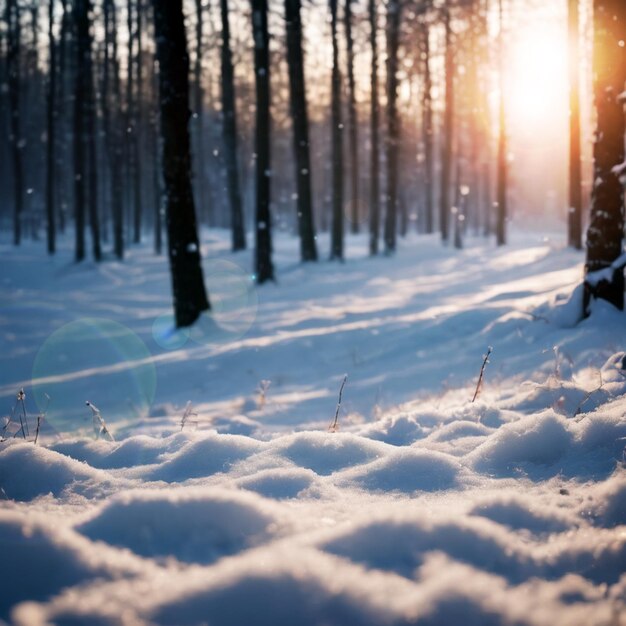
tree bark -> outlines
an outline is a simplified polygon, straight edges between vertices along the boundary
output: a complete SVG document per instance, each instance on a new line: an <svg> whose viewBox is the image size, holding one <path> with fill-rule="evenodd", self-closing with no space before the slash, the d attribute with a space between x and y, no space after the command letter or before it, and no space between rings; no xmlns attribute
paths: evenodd
<svg viewBox="0 0 626 626"><path fill-rule="evenodd" d="M386 145L387 157L387 197L384 236L386 254L391 254L396 251L397 228L398 180L398 165L399 123L397 108L397 84L399 33L401 6L398 0L390 0L388 7L387 22L387 137Z"/></svg>
<svg viewBox="0 0 626 626"><path fill-rule="evenodd" d="M371 103L370 118L370 132L371 150L370 173L370 236L369 247L370 255L376 255L378 251L380 224L380 199L379 176L379 138L378 133L379 115L378 92L378 61L377 38L377 19L376 0L369 0L368 7L370 30L371 65L370 96Z"/></svg>
<svg viewBox="0 0 626 626"><path fill-rule="evenodd" d="M7 65L10 117L10 138L13 166L14 190L14 217L13 240L14 245L20 245L22 233L21 222L23 210L23 166L20 106L21 73L20 62L21 35L20 12L18 0L8 0L5 8L7 28Z"/></svg>
<svg viewBox="0 0 626 626"><path fill-rule="evenodd" d="M426 233L430 234L434 232L434 207L433 188L434 174L433 141L434 136L433 127L432 92L432 79L430 67L430 31L426 22L421 23L423 50L423 97L422 102L423 124L424 164L425 208L425 227Z"/></svg>
<svg viewBox="0 0 626 626"><path fill-rule="evenodd" d="M346 40L347 64L348 94L349 147L350 159L350 186L351 194L350 201L351 231L354 235L359 232L359 170L358 147L358 119L356 101L356 91L354 69L354 41L352 33L352 4L355 0L345 0L344 25Z"/></svg>
<svg viewBox="0 0 626 626"><path fill-rule="evenodd" d="M582 199L581 176L581 126L580 119L579 38L579 0L569 0L568 22L569 26L569 73L570 77L569 86L570 112L569 181L568 241L569 245L577 249L582 249Z"/></svg>
<svg viewBox="0 0 626 626"><path fill-rule="evenodd" d="M445 39L445 103L443 129L443 143L441 168L440 211L440 228L442 240L447 243L449 236L450 192L450 184L452 161L453 133L454 105L454 62L452 46L452 35L449 9L445 6L444 11Z"/></svg>
<svg viewBox="0 0 626 626"><path fill-rule="evenodd" d="M191 185L191 167L190 144L188 125L190 116L189 103L189 61L183 13L182 0L153 0L159 79L161 130L163 145L163 176L165 184L167 212L168 248L171 272L175 318L177 327L191 326L204 311L210 308L203 277L194 203Z"/></svg>
<svg viewBox="0 0 626 626"><path fill-rule="evenodd" d="M54 182L55 176L55 142L56 102L55 98L56 92L56 45L54 35L54 0L49 0L48 7L49 68L47 114L46 174L46 203L47 225L47 248L50 255L54 254L56 249L55 194Z"/></svg>
<svg viewBox="0 0 626 626"><path fill-rule="evenodd" d="M590 273L608 269L622 253L624 234L624 193L622 185L614 168L623 163L625 158L624 143L625 126L623 104L619 97L623 91L626 78L626 53L622 43L626 38L626 7L622 0L594 0L594 42L593 57L595 103L597 115L597 124L594 148L594 185L591 203L590 219L587 234L587 249L585 269L584 314L588 315L591 298L600 298L609 302L622 311L624 307L624 267L607 270L607 277L595 281L590 278Z"/></svg>
<svg viewBox="0 0 626 626"><path fill-rule="evenodd" d="M503 45L504 36L503 27L503 0L499 0L499 37L498 41L499 53L499 81L500 85L499 106L499 127L498 150L497 185L496 242L498 246L506 245L506 222L508 209L507 206L507 183L508 175L507 152L507 133L504 88Z"/></svg>
<svg viewBox="0 0 626 626"><path fill-rule="evenodd" d="M271 231L270 196L271 169L270 152L270 77L269 54L269 38L267 18L268 9L267 0L251 0L254 49L254 57L256 96L256 119L255 142L256 164L256 212L255 221L256 243L255 259L256 281L260 284L274 279L274 270L271 256L272 252Z"/></svg>
<svg viewBox="0 0 626 626"><path fill-rule="evenodd" d="M221 62L223 136L231 223L231 245L233 251L246 249L246 244L239 176L237 137L237 117L235 99L234 72L230 42L230 32L228 10L228 0L221 0L222 39Z"/></svg>
<svg viewBox="0 0 626 626"><path fill-rule="evenodd" d="M316 261L318 257L315 237L311 185L311 172L308 118L304 71L304 62L302 46L301 0L285 0L285 11L287 35L287 53L290 87L290 107L292 120L297 196L297 210L300 241L300 253L302 262Z"/></svg>
<svg viewBox="0 0 626 626"><path fill-rule="evenodd" d="M332 150L332 218L330 259L343 260L343 238L344 232L343 199L343 163L342 144L343 128L341 118L341 78L339 66L339 53L337 35L337 0L329 0L331 17L332 53L333 59L331 81L331 122L332 128L331 132Z"/></svg>

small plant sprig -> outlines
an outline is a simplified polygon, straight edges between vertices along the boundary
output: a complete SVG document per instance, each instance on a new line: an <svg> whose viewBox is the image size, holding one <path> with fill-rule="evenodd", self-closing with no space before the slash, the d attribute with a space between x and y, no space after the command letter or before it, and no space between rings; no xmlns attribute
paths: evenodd
<svg viewBox="0 0 626 626"><path fill-rule="evenodd" d="M180 424L181 428L181 433L189 420L189 416L197 416L197 413L192 412L192 402L188 401L186 404L185 409L181 418ZM191 423L194 423L197 427L197 421Z"/></svg>
<svg viewBox="0 0 626 626"><path fill-rule="evenodd" d="M484 357L483 362L481 367L477 384L472 400L472 404L476 400L481 390L486 366L489 361L489 357L493 350L492 346L488 346L488 351Z"/></svg>
<svg viewBox="0 0 626 626"><path fill-rule="evenodd" d="M94 405L90 401L86 401L86 405L91 409L93 421L94 431L96 434L96 439L100 439L100 436L105 435L109 437L111 441L115 441L104 420L101 415L100 410Z"/></svg>
<svg viewBox="0 0 626 626"><path fill-rule="evenodd" d="M50 401L50 397L47 393L43 395L45 395L47 400L46 407L43 412L39 413L37 417L37 421L36 428L34 443L36 446L38 438L40 431L41 425L45 419Z"/></svg>
<svg viewBox="0 0 626 626"><path fill-rule="evenodd" d="M342 396L344 388L348 378L347 374L345 374L340 388L338 401L334 418L333 423L329 427L328 431L332 433L337 432L339 428L338 419L342 400Z"/></svg>
<svg viewBox="0 0 626 626"><path fill-rule="evenodd" d="M267 398L267 393L271 385L271 381L265 379L260 381L257 389L259 396L258 400L258 404L259 408L263 408L266 402Z"/></svg>

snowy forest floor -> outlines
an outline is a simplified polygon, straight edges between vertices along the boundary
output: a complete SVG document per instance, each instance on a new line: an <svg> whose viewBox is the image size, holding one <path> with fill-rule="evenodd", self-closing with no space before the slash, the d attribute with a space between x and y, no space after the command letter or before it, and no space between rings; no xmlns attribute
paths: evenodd
<svg viewBox="0 0 626 626"><path fill-rule="evenodd" d="M17 623L276 625L405 624L626 625L626 366L626 316L599 302L588 320L578 323L582 254L564 248L562 241L518 231L503 249L470 237L463 251L442 247L437 237L408 237L394 257L367 258L367 236L350 238L345 264L299 265L297 240L279 233L274 244L278 283L253 288L250 253L230 254L228 232L206 231L203 238L205 276L214 310L189 332L172 332L167 257L154 257L148 245L130 249L125 262L73 264L69 245L50 261L41 242L0 246L0 412L8 439L0 446L0 618ZM39 412L46 412L37 446L24 442L18 429L21 411L26 410L32 440ZM116 441L95 440L88 400L96 406ZM493 347L479 398L471 402L487 347ZM328 433L345 373L338 432ZM24 409L15 395L24 387Z"/></svg>

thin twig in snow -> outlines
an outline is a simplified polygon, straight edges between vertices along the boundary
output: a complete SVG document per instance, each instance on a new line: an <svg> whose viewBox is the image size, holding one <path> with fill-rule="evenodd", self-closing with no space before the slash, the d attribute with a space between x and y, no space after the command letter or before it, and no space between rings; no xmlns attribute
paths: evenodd
<svg viewBox="0 0 626 626"><path fill-rule="evenodd" d="M340 388L338 401L336 409L335 417L333 422L329 428L329 432L337 432L338 428L338 418L342 400L342 396L344 387L348 378L347 374L345 374Z"/></svg>
<svg viewBox="0 0 626 626"><path fill-rule="evenodd" d="M481 389L483 380L484 373L486 365L489 361L489 357L493 350L493 349L490 345L485 356L484 354L484 359L481 367L479 377L473 398L472 399L472 403L475 401Z"/></svg>
<svg viewBox="0 0 626 626"><path fill-rule="evenodd" d="M104 434L108 436L111 441L115 441L106 424L100 413L99 409L89 401L86 401L86 405L92 410L93 424L94 422L94 429L97 434L97 438Z"/></svg>
<svg viewBox="0 0 626 626"><path fill-rule="evenodd" d="M191 401L188 401L185 407L185 409L180 423L181 427L181 432L182 432L187 422L190 415L198 416L197 415L197 413L193 413L192 410L192 405ZM196 424L197 426L197 421Z"/></svg>

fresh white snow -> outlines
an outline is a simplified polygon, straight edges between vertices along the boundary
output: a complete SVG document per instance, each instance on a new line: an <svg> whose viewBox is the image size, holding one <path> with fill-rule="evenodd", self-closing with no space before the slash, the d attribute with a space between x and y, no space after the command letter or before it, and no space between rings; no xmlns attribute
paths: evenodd
<svg viewBox="0 0 626 626"><path fill-rule="evenodd" d="M0 450L0 620L21 624L373 625L626 625L626 315L597 302L589 319L580 322L582 256L555 239L517 230L510 245L496 250L487 240L469 238L463 251L442 247L437 237L408 237L394 257L367 258L367 236L349 238L346 263L297 264L298 241L280 232L275 239L278 284L253 288L250 253L229 254L229 233L210 230L202 235L203 266L214 311L188 332L172 330L168 264L145 247L131 248L125 262L73 264L69 247L48 260L40 243L27 242L19 249L0 243L0 429L9 421ZM23 387L31 441L25 442L19 430L19 390ZM471 402L487 346L493 347L478 400ZM328 432L346 374L337 432ZM115 441L105 436L86 401L95 406ZM37 446L32 443L38 413L45 413Z"/></svg>

